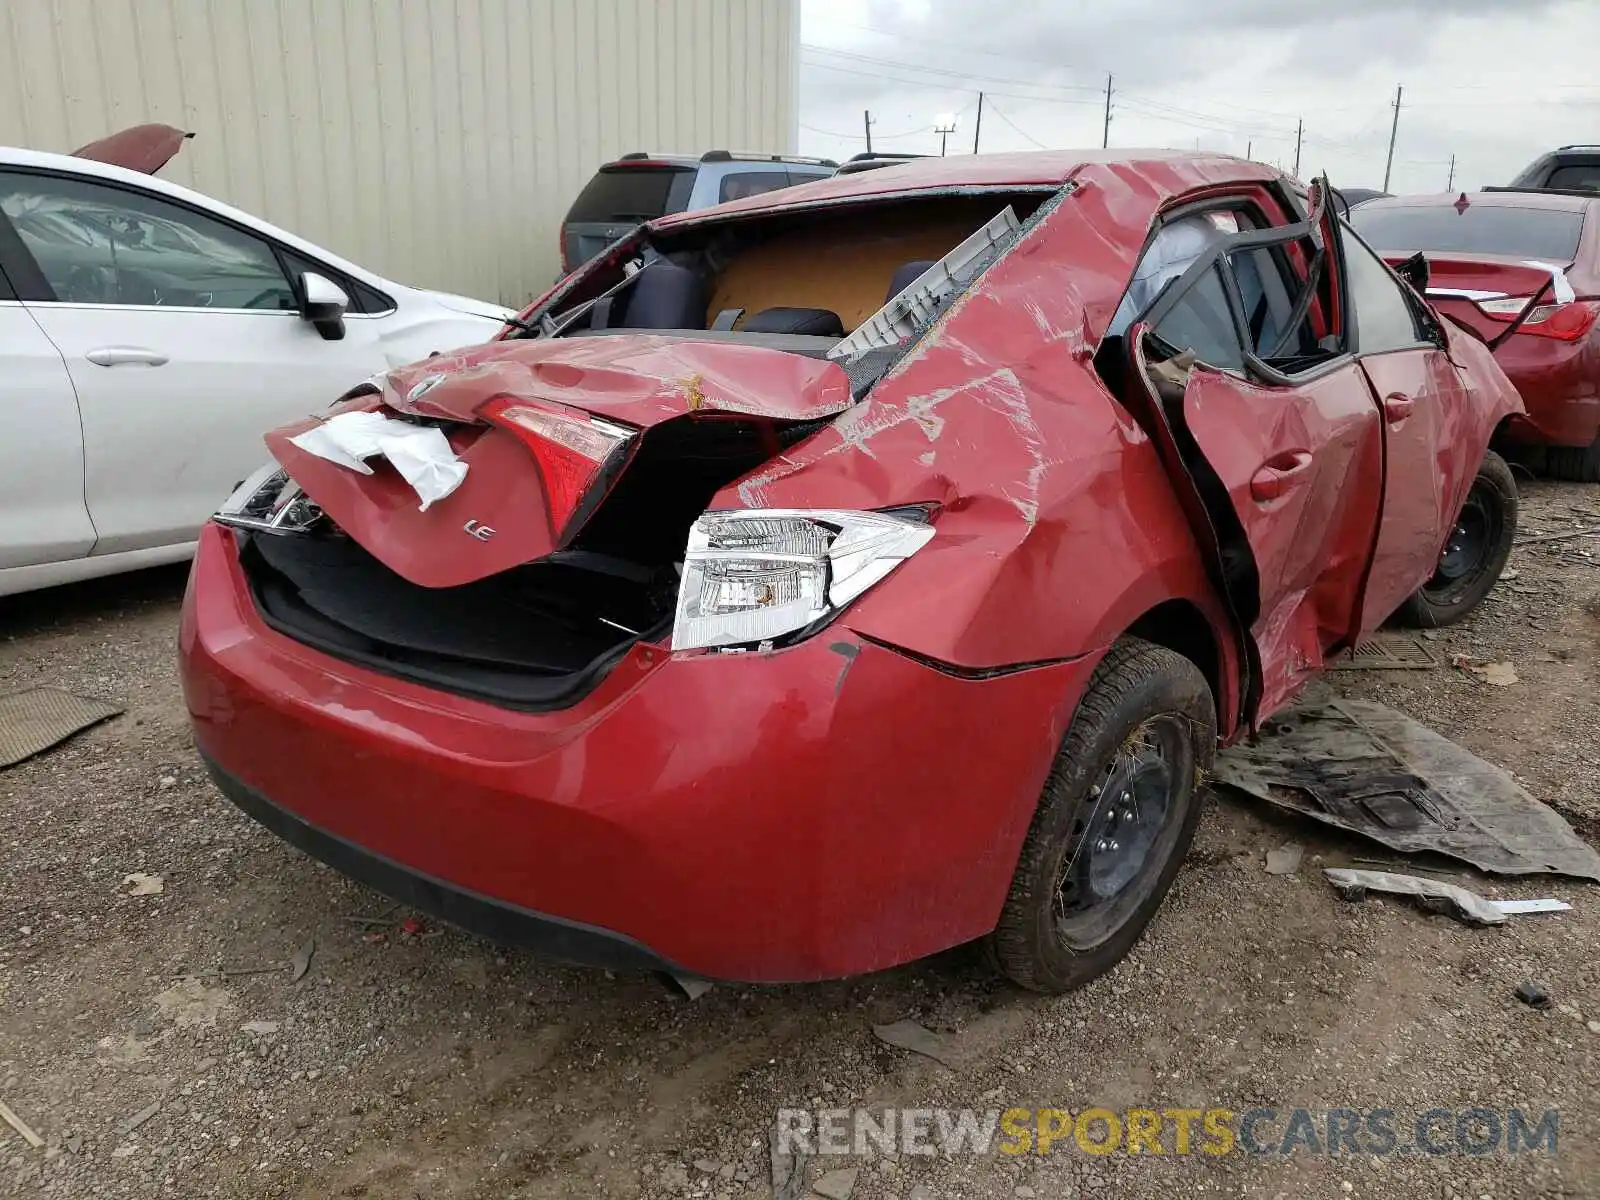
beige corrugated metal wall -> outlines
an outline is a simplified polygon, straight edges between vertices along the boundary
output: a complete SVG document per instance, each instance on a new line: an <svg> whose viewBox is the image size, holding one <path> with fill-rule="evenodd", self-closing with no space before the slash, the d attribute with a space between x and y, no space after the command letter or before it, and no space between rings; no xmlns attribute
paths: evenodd
<svg viewBox="0 0 1600 1200"><path fill-rule="evenodd" d="M630 150L691 151L715 147L783 153L794 149L798 0L0 0L0 143L64 152L126 126L156 120L197 133L163 176L226 200L396 280L516 303L545 289L558 268L558 224L572 198L601 162Z"/></svg>

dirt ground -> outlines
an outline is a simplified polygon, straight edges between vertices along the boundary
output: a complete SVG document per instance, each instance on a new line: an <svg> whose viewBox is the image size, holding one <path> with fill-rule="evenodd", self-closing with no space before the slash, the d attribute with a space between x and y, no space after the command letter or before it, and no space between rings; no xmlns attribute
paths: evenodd
<svg viewBox="0 0 1600 1200"><path fill-rule="evenodd" d="M370 1200L530 1197L763 1197L771 1194L766 1140L779 1107L1278 1107L1559 1109L1560 1139L1554 1155L1088 1155L1068 1145L1047 1156L928 1157L899 1154L822 1161L811 1170L857 1167L853 1200L943 1200L948 1197L1151 1198L1177 1195L1486 1198L1600 1196L1600 888L1552 879L1503 883L1459 873L1488 896L1561 896L1574 910L1478 930L1391 901L1340 902L1316 867L1383 852L1234 800L1216 799L1169 900L1134 954L1111 975L1064 999L1023 996L992 980L970 948L869 978L814 986L716 989L692 1003L653 980L562 967L422 922L280 843L222 801L193 757L173 665L182 570L166 570L0 601L0 694L44 682L119 701L128 712L0 776L0 1097L48 1143L36 1151L0 1124L0 1194L76 1197L366 1197ZM1526 544L1488 603L1465 625L1423 643L1439 657L1513 662L1519 682L1497 687L1463 669L1330 673L1328 687L1393 703L1501 765L1600 843L1600 537ZM1600 488L1527 483L1521 534L1526 539L1600 525ZM944 1036L951 1066L881 1044L871 1027L908 1017ZM1267 875L1263 854L1291 838L1308 845L1298 874ZM1557 1004L1537 1012L1512 995L1528 979L1544 984ZM160 894L128 896L130 873L161 875ZM299 983L285 965L313 938L316 953Z"/></svg>

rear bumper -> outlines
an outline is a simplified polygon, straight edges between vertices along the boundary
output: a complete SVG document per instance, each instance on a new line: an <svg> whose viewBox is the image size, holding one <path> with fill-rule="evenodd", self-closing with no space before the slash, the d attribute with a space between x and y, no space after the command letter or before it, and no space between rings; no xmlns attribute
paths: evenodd
<svg viewBox="0 0 1600 1200"><path fill-rule="evenodd" d="M1088 658L981 679L962 678L854 636L841 624L789 650L738 655L681 654L637 644L584 698L560 712L518 712L413 684L323 654L266 628L251 603L231 533L212 524L203 529L179 633L183 686L198 745L226 793L265 824L354 876L454 923L577 961L665 967L706 978L774 982L844 977L908 961L979 936L993 927L1052 756L1095 660Z"/></svg>
<svg viewBox="0 0 1600 1200"><path fill-rule="evenodd" d="M402 903L468 931L501 942L523 946L562 961L613 969L654 969L683 974L683 970L623 935L546 914L531 912L426 875L316 827L243 783L202 752L202 759L220 791L243 812L286 841L351 878L365 884Z"/></svg>
<svg viewBox="0 0 1600 1200"><path fill-rule="evenodd" d="M1513 336L1495 352L1495 357L1522 397L1527 415L1514 418L1507 430L1513 440L1521 443L1577 447L1589 446L1600 434L1600 333L1592 333L1581 342L1571 343L1530 336Z"/></svg>

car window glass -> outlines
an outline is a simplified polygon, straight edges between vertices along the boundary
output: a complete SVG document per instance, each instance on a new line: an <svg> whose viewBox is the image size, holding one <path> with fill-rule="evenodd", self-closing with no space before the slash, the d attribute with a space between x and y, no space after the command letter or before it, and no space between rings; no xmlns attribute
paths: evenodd
<svg viewBox="0 0 1600 1200"><path fill-rule="evenodd" d="M1260 246L1234 252L1228 256L1252 353L1266 361L1294 359L1316 353L1317 341L1310 305L1295 321L1295 307L1306 284L1304 271L1292 263L1281 245ZM1309 261L1311 249L1308 243L1300 261Z"/></svg>
<svg viewBox="0 0 1600 1200"><path fill-rule="evenodd" d="M282 247L279 252L293 284L297 289L300 276L308 272L322 275L343 289L351 301L350 312L363 314L381 314L394 309L394 303L381 293L353 278L308 258L287 247Z"/></svg>
<svg viewBox="0 0 1600 1200"><path fill-rule="evenodd" d="M789 186L791 181L787 170L773 171L748 171L728 174L722 179L719 192L719 203L761 194Z"/></svg>
<svg viewBox="0 0 1600 1200"><path fill-rule="evenodd" d="M606 167L597 172L574 200L566 218L568 223L634 224L651 220L673 211L680 211L687 202L687 188L691 186L696 172L691 168L649 163L643 165L622 165Z"/></svg>
<svg viewBox="0 0 1600 1200"><path fill-rule="evenodd" d="M1135 268L1132 278L1108 328L1110 335L1121 334L1139 315L1147 310L1166 285L1183 274L1213 243L1240 230L1237 215L1224 209L1181 216L1166 222L1157 232Z"/></svg>
<svg viewBox="0 0 1600 1200"><path fill-rule="evenodd" d="M1387 201L1375 201L1351 210L1350 222L1363 241L1381 253L1426 251L1460 253L1489 253L1570 262L1576 254L1583 220L1582 211L1504 206L1470 201L1464 207L1455 202L1393 204Z"/></svg>
<svg viewBox="0 0 1600 1200"><path fill-rule="evenodd" d="M1154 327L1155 335L1175 352L1192 351L1201 362L1223 369L1240 369L1243 365L1243 355L1220 276L1215 268L1207 271L1189 285L1184 293Z"/></svg>
<svg viewBox="0 0 1600 1200"><path fill-rule="evenodd" d="M59 302L275 310L296 308L293 292L270 246L264 241L188 209L143 193L82 180L29 174L0 174L0 204Z"/></svg>
<svg viewBox="0 0 1600 1200"><path fill-rule="evenodd" d="M1425 340L1413 307L1406 297L1403 285L1393 276L1382 261L1355 236L1349 236L1341 229L1349 297L1353 308L1357 353L1368 354L1414 346Z"/></svg>
<svg viewBox="0 0 1600 1200"><path fill-rule="evenodd" d="M1571 164L1557 167L1550 174L1546 184L1548 188L1600 191L1600 161L1587 163Z"/></svg>

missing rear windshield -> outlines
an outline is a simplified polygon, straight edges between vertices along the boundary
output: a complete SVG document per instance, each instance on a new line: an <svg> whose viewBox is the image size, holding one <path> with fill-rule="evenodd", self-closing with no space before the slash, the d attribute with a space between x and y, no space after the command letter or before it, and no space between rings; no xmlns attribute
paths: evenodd
<svg viewBox="0 0 1600 1200"><path fill-rule="evenodd" d="M644 331L692 339L741 341L841 361L858 397L992 262L997 261L1065 188L1043 187L951 192L783 210L640 233L611 248L603 262L572 277L521 332L522 336L590 336Z"/></svg>

